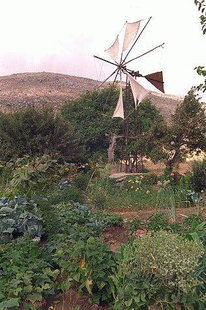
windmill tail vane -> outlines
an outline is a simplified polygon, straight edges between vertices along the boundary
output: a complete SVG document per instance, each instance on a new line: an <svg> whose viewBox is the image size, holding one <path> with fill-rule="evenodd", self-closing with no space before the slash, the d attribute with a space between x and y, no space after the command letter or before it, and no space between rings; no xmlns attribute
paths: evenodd
<svg viewBox="0 0 206 310"><path fill-rule="evenodd" d="M137 21L132 23L126 22L125 25L124 36L122 42L121 41L118 34L113 44L109 48L105 50L113 61L109 61L103 58L94 55L94 57L104 61L116 67L113 73L99 85L102 86L108 79L116 73L115 80L114 78L114 83L119 73L120 75L120 91L118 101L114 112L112 117L120 117L124 119L123 93L122 84L122 73L126 75L131 87L132 92L136 108L138 104L148 96L150 92L137 82L135 78L144 78L160 91L164 93L164 88L163 75L162 71L152 73L145 75L140 74L139 71L130 70L125 66L129 63L147 54L160 47L163 47L164 43L155 47L148 51L128 61L126 61L130 53L136 44L141 35L151 19L151 16L145 25L144 25L143 29L139 32L142 20Z"/></svg>

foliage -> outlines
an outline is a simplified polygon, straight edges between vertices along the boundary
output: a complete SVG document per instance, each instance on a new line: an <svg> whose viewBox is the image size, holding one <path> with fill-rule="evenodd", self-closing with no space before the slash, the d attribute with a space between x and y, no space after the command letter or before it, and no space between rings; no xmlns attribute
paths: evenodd
<svg viewBox="0 0 206 310"><path fill-rule="evenodd" d="M150 218L149 216L147 227L148 230L155 231L162 230L166 229L166 228L168 224L168 219L166 215L162 213L157 213L153 214Z"/></svg>
<svg viewBox="0 0 206 310"><path fill-rule="evenodd" d="M117 294L115 300L115 305L114 309L123 309L127 310L137 309L141 310L146 309L150 305L157 305L159 309L176 309L176 303L182 303L186 309L194 309L190 307L195 303L195 295L194 291L200 282L194 278L193 273L196 268L203 253L201 246L195 242L186 240L182 237L178 235L159 232L152 235L145 235L136 239L132 242L124 246L122 252L122 258L119 263L117 275L115 277L115 281L117 288Z"/></svg>
<svg viewBox="0 0 206 310"><path fill-rule="evenodd" d="M67 102L62 108L62 115L64 119L72 123L76 130L80 135L82 140L86 146L87 151L87 155L90 159L93 158L97 159L101 155L104 159L107 157L106 152L108 145L108 138L105 134L110 132L114 132L119 133L119 128L122 121L118 119L112 119L111 116L118 98L118 94L117 89L113 87L109 87L100 91L89 91L75 100Z"/></svg>
<svg viewBox="0 0 206 310"><path fill-rule="evenodd" d="M202 31L205 36L206 32L206 5L205 0L194 0L195 3L198 8L199 11L201 12L200 21L202 27ZM195 68L196 72L201 76L206 76L206 71L204 66L199 66ZM202 90L204 93L206 90L206 80L205 78L204 82L197 87L198 90Z"/></svg>
<svg viewBox="0 0 206 310"><path fill-rule="evenodd" d="M205 67L201 66L197 66L199 67L195 67L195 69L198 75L205 77L206 76L206 72ZM197 90L200 91L202 90L204 93L206 90L206 80L205 78L204 82L197 86ZM205 27L205 33L206 31L206 25ZM205 19L206 21L206 16Z"/></svg>
<svg viewBox="0 0 206 310"><path fill-rule="evenodd" d="M184 158L186 154L193 152L197 152L201 149L202 150L206 150L206 124L205 113L204 109L202 105L197 98L197 97L192 89L177 108L175 113L172 118L172 122L168 132L166 148L167 148L168 157L167 166L169 167L173 167L175 163L180 161Z"/></svg>
<svg viewBox="0 0 206 310"><path fill-rule="evenodd" d="M192 214L184 219L184 223L189 230L192 231L200 224L204 221L204 218L201 213L197 214Z"/></svg>
<svg viewBox="0 0 206 310"><path fill-rule="evenodd" d="M108 246L102 243L102 240L97 238L91 237L85 240L76 240L75 242L66 236L65 235L63 242L50 244L49 247L55 257L55 261L61 268L61 274L64 280L60 284L60 288L67 289L74 283L78 284L78 291L81 293L88 293L94 303L98 304L102 301L107 301L108 303L112 301L115 288L111 275L113 275L116 269L116 255L110 251Z"/></svg>
<svg viewBox="0 0 206 310"><path fill-rule="evenodd" d="M162 152L162 147L165 135L167 132L167 127L160 113L155 106L151 104L150 100L145 100L140 104L136 110L132 107L132 111L130 111L130 115L127 121L129 124L129 129L128 136L129 136L127 148L128 153L134 154L139 156L140 158L144 156L151 159L154 162L164 158L164 152Z"/></svg>
<svg viewBox="0 0 206 310"><path fill-rule="evenodd" d="M0 149L0 159L8 160L17 158L25 155L38 156L45 154L49 154L52 158L70 161L77 161L82 159L83 149L80 145L81 142L77 134L72 125L64 121L62 117L57 113L46 107L37 109L33 107L29 107L25 109L11 114L0 114L0 144L5 146Z"/></svg>
<svg viewBox="0 0 206 310"><path fill-rule="evenodd" d="M142 186L141 184L142 184L143 175L138 175L134 177L126 178L126 181L124 181L124 189L127 191L134 191L136 192L141 190Z"/></svg>
<svg viewBox="0 0 206 310"><path fill-rule="evenodd" d="M203 34L206 34L206 7L205 0L194 0L195 4L198 6L198 10L200 11L202 15L200 16L200 20L202 27Z"/></svg>
<svg viewBox="0 0 206 310"><path fill-rule="evenodd" d="M54 293L55 286L54 282L59 274L59 270L54 268L49 262L51 258L45 250L37 246L35 242L23 238L19 238L6 245L1 245L0 250L1 254L0 257L0 263L1 267L0 272L0 285L1 289L0 294L0 309L5 310L12 308L14 310L20 309L20 305L25 304L32 306L36 301L41 301L42 298Z"/></svg>
<svg viewBox="0 0 206 310"><path fill-rule="evenodd" d="M194 161L192 164L192 180L191 180L193 188L195 191L196 192L200 192L205 189L206 189L206 160L202 160L197 161Z"/></svg>
<svg viewBox="0 0 206 310"><path fill-rule="evenodd" d="M202 221L203 219L201 216L197 215L198 216L193 216L192 221L190 224L189 232L187 232L186 237L187 239L196 241L197 242L202 242L202 243L204 247L204 254L202 258L198 267L195 271L194 275L200 282L198 286L196 288L196 293L199 297L196 301L194 307L194 309L204 310L206 307L206 296L205 292L206 282L206 220Z"/></svg>
<svg viewBox="0 0 206 310"><path fill-rule="evenodd" d="M102 177L104 178L99 177L101 178L96 178L89 184L89 188L88 189L87 194L89 201L90 202L98 209L103 209L107 208L107 201L109 196L115 192L115 184L114 180L113 180L108 177Z"/></svg>
<svg viewBox="0 0 206 310"><path fill-rule="evenodd" d="M169 180L164 180L162 184L162 187L157 191L156 202L156 208L160 210L164 210L166 211L168 216L173 220L175 220L176 214L176 207L187 207L191 205L191 202L189 194L186 190L182 189L182 187L178 186L171 186Z"/></svg>
<svg viewBox="0 0 206 310"><path fill-rule="evenodd" d="M34 201L29 201L23 196L18 196L14 198L15 199L10 201L6 198L0 198L0 232L1 236L0 239L0 243L8 241L16 235L23 234L27 234L32 237L36 237L40 238L42 234L42 227L43 223L42 221L41 214Z"/></svg>
<svg viewBox="0 0 206 310"><path fill-rule="evenodd" d="M137 218L134 218L134 219L128 222L128 225L130 229L132 232L141 228L142 224L142 223L141 219Z"/></svg>
<svg viewBox="0 0 206 310"><path fill-rule="evenodd" d="M54 205L59 204L63 202L76 202L83 203L84 201L83 192L75 186L73 185L70 186L62 190L54 188L52 192L49 191L48 194L44 195L44 196L48 201L50 204Z"/></svg>
<svg viewBox="0 0 206 310"><path fill-rule="evenodd" d="M36 191L43 191L47 189L56 181L60 178L59 172L60 166L57 161L53 159L48 155L42 155L44 156L33 158L28 157L30 156L25 156L22 158L18 158L13 164L13 170L8 181L8 192L15 194L21 194L25 193L30 195Z"/></svg>
<svg viewBox="0 0 206 310"><path fill-rule="evenodd" d="M69 102L63 106L62 111L63 117L74 125L86 145L87 153L90 157L98 158L99 154L105 159L107 155L106 152L108 147L109 141L108 137L110 133L115 133L118 137L115 153L116 159L122 158L123 133L123 120L115 118L113 120L111 117L117 101L118 93L116 89L110 87L98 92L97 91L89 92L77 99ZM162 155L160 146L162 139L165 134L165 125L162 117L156 108L148 101L144 101L135 111L132 103L129 111L130 115L128 119L129 129L129 138L127 147L125 151L132 154L138 154L140 157L145 155L154 160L159 159Z"/></svg>
<svg viewBox="0 0 206 310"><path fill-rule="evenodd" d="M184 189L187 190L191 190L192 186L192 184L191 175L185 175L181 176L181 177L179 181L179 186Z"/></svg>
<svg viewBox="0 0 206 310"><path fill-rule="evenodd" d="M100 232L107 227L113 225L121 225L123 220L120 216L115 215L104 212L93 212L89 206L85 204L81 204L78 202L71 202L67 203L62 201L58 204L52 205L50 200L46 198L42 197L36 197L36 199L38 206L41 211L45 227L45 231L49 237L58 234L65 234L70 235L77 241L79 237L84 240L90 236L98 236ZM56 225L57 222L60 225ZM84 227L84 229L81 228Z"/></svg>
<svg viewBox="0 0 206 310"><path fill-rule="evenodd" d="M128 177L122 182L115 183L114 180L107 178L102 179L97 177L93 179L88 188L87 193L87 201L93 205L100 209L112 209L116 208L120 209L123 208L136 210L152 208L161 209L165 209L170 217L175 218L176 208L178 206L182 206L184 207L192 204L192 198L189 192L180 186L170 186L170 180L157 181L158 188L153 188L152 185L156 181L156 177L154 178L148 174L141 174L133 177Z"/></svg>

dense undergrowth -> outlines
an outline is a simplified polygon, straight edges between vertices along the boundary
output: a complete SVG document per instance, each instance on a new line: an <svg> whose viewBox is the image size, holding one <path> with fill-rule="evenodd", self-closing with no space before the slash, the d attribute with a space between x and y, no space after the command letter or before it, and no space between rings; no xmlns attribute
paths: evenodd
<svg viewBox="0 0 206 310"><path fill-rule="evenodd" d="M195 178L198 179L199 175L194 173L177 179L175 175L165 175L158 179L155 175L148 173L128 178L118 183L108 177L107 169L101 169L95 165L86 165L82 167L69 164L60 164L47 155L33 159L25 157L15 162L2 163L1 170L0 228L0 309L41 309L41 303L49 296L75 287L79 293L89 295L92 302L98 304L105 302L110 308L130 310L135 309L145 310L153 306L163 310L175 309L178 303L182 309L204 310L206 306L205 288L206 284L206 219L200 214L204 204L204 181L199 193L194 191ZM107 211L127 207L135 209L154 208L156 213L146 221L136 219L126 224L131 234L130 241L114 254L101 238L102 232L111 225L123 225L123 219ZM188 207L198 206L200 213L189 217L181 224L175 222L175 210L177 206ZM139 237L134 232L138 230L144 231L144 237ZM161 210L168 211L163 214Z"/></svg>

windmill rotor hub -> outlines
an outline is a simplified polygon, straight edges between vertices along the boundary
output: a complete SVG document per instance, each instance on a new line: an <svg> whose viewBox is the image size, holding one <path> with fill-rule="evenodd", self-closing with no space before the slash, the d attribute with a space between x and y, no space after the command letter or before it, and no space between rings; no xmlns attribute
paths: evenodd
<svg viewBox="0 0 206 310"><path fill-rule="evenodd" d="M122 70L126 70L126 66L122 63L121 62L118 66L118 69L122 71Z"/></svg>

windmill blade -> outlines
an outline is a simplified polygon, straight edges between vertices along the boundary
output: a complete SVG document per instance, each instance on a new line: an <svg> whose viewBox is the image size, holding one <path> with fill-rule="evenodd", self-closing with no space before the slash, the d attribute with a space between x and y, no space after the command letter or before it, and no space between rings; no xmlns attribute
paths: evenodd
<svg viewBox="0 0 206 310"><path fill-rule="evenodd" d="M123 52L129 48L133 42L138 32L140 25L141 20L136 22L130 23L127 22L125 31L123 45L122 52Z"/></svg>
<svg viewBox="0 0 206 310"><path fill-rule="evenodd" d="M147 80L159 90L164 93L164 89L163 72L161 71L159 72L157 72L144 76Z"/></svg>
<svg viewBox="0 0 206 310"><path fill-rule="evenodd" d="M124 114L123 99L122 85L120 85L120 91L118 101L114 112L112 118L119 117L123 119L124 119Z"/></svg>
<svg viewBox="0 0 206 310"><path fill-rule="evenodd" d="M128 73L126 73L128 77L128 79L130 83L133 96L135 104L135 108L139 105L141 101L142 101L149 95L149 91L146 89L141 85Z"/></svg>
<svg viewBox="0 0 206 310"><path fill-rule="evenodd" d="M112 59L116 62L118 57L119 51L119 36L118 34L114 42L109 48L104 51L107 52Z"/></svg>
<svg viewBox="0 0 206 310"><path fill-rule="evenodd" d="M152 17L151 16L143 28L140 33L137 37L136 39L127 53L122 62L123 64L130 53L140 37L150 21Z"/></svg>

